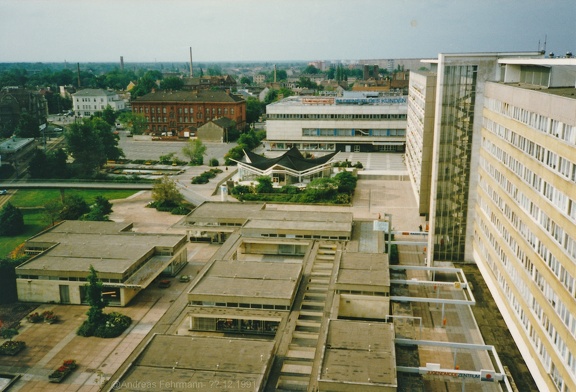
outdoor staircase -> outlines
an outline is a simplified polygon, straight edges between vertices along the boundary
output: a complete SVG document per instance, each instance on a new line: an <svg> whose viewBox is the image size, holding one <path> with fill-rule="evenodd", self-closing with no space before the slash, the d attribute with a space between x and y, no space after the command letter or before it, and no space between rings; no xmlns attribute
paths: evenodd
<svg viewBox="0 0 576 392"><path fill-rule="evenodd" d="M338 244L330 242L321 242L312 265L307 284L300 307L289 347L284 359L279 378L276 387L277 391L304 391L308 390L321 328L331 279L333 274Z"/></svg>

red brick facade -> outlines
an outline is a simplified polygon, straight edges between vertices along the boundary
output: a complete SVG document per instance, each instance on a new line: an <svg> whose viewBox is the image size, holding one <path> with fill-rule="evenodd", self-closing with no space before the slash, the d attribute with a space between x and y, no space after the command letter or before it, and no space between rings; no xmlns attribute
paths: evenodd
<svg viewBox="0 0 576 392"><path fill-rule="evenodd" d="M131 103L133 113L141 114L147 119L149 132L158 135L164 133L175 136L183 136L185 130L194 131L199 127L208 122L223 117L227 117L235 122L237 129L243 130L246 125L246 103L241 97L221 91L177 91L175 92L154 92L138 98Z"/></svg>

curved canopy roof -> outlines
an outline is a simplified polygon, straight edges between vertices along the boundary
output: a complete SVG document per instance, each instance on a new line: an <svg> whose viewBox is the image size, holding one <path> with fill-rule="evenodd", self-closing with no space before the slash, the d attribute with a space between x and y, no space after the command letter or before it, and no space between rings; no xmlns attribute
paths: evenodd
<svg viewBox="0 0 576 392"><path fill-rule="evenodd" d="M282 155L275 158L267 158L245 150L246 162L242 162L242 164L264 171L276 165L279 165L292 170L299 171L304 171L325 164L331 160L338 152L334 152L323 156L322 157L309 159L304 157L296 147L293 147Z"/></svg>

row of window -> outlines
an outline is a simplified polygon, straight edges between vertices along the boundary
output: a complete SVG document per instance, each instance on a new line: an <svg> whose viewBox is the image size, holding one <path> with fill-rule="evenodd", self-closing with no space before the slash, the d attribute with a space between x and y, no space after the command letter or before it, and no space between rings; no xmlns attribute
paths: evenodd
<svg viewBox="0 0 576 392"><path fill-rule="evenodd" d="M364 137L380 137L399 136L403 137L407 134L405 129L344 129L338 128L334 129L322 128L302 128L302 136L341 136Z"/></svg>
<svg viewBox="0 0 576 392"><path fill-rule="evenodd" d="M49 276L27 275L17 275L17 279L40 280L55 280L62 281L87 282L87 277L67 277ZM99 278L99 280L105 283L122 283L121 279L113 279Z"/></svg>
<svg viewBox="0 0 576 392"><path fill-rule="evenodd" d="M540 132L554 136L572 145L576 145L576 125L570 125L554 119L549 118L540 114L526 110L492 98L485 98L485 106L491 110L498 113L514 119Z"/></svg>
<svg viewBox="0 0 576 392"><path fill-rule="evenodd" d="M561 339L555 327L550 323L546 314L542 312L541 307L534 298L526 284L526 275L520 272L509 259L506 251L501 247L501 243L507 243L508 247L516 256L516 260L521 261L525 270L538 287L572 335L576 337L576 319L567 306L557 295L558 286L550 284L543 275L531 262L524 252L518 252L517 242L504 226L498 217L503 215L492 211L490 204L480 196L479 201L480 207L493 225L489 227L484 220L480 219L480 227L489 240L493 250L499 257L501 263L520 293L521 298L532 299L533 304L532 309L546 331L551 342L557 348L559 355L568 362L567 350L565 341ZM483 178L480 178L480 186L504 214L508 218L508 222L515 227L517 232L525 237L530 232L520 219L516 219L517 224L513 223L515 219L514 213L505 213L511 210L502 199ZM541 252L542 245L537 248L539 254L573 297L575 296L573 276L556 259L556 263L551 262L550 254L544 256ZM488 253L482 255L488 260L492 270L500 272ZM527 329L530 320L523 317L519 317ZM515 298L511 293L510 302L514 305ZM515 308L516 312L521 316L522 312ZM493 235L495 230L499 235ZM504 209L500 206L504 204Z"/></svg>
<svg viewBox="0 0 576 392"><path fill-rule="evenodd" d="M314 235L304 235L276 234L262 233L260 237L273 238L287 238L310 239L319 239L339 241L348 241L350 237L346 236L336 236Z"/></svg>
<svg viewBox="0 0 576 392"><path fill-rule="evenodd" d="M543 147L521 135L491 120L485 119L484 124L485 128L498 136L530 156L549 167L571 181L576 183L576 163L572 162L569 158L561 156Z"/></svg>
<svg viewBox="0 0 576 392"><path fill-rule="evenodd" d="M77 101L86 102L97 102L97 99L95 98L76 98ZM104 98L100 98L100 102L104 102L105 101Z"/></svg>
<svg viewBox="0 0 576 392"><path fill-rule="evenodd" d="M574 226L564 227L554 221L552 225L546 220L547 216L537 205L508 178L506 174L503 174L487 162L481 159L484 165L489 172L509 195L527 212L531 214L538 223L560 244L571 259L576 261L576 239L570 233ZM528 174L527 178L532 182L526 181L526 177L519 175L520 178L535 191L544 196L556 209L569 217L572 221L576 222L576 201L571 199L565 194L548 182L541 179L541 177L525 167L515 159L510 156L499 147L488 140L484 138L483 143L484 149L506 166L518 175L518 173Z"/></svg>
<svg viewBox="0 0 576 392"><path fill-rule="evenodd" d="M505 254L500 250L498 241L501 237L492 234L494 227L489 227L485 221L480 219L480 227L492 246L491 250L500 255L501 262L520 294L518 299L510 288L506 279L499 268L493 260L486 244L482 240L478 233L474 235L482 258L487 261L489 267L494 272L499 283L531 341L542 362L547 368L554 367L550 357L540 338L539 330L532 325L522 306L522 299L526 299L525 306L529 304L534 316L538 319L550 342L556 349L558 354L567 365L567 369L575 375L576 371L574 354L569 351L566 343L550 321L535 297L530 292L525 282L525 276L512 266ZM534 278L540 288L565 323L571 324L571 334L576 335L576 321L565 306L559 311L555 301L559 302L553 289L536 269ZM495 216L490 211L486 202L481 200L482 210L489 216Z"/></svg>
<svg viewBox="0 0 576 392"><path fill-rule="evenodd" d="M266 116L268 120L326 120L330 119L341 120L406 120L406 114L305 114L271 113Z"/></svg>
<svg viewBox="0 0 576 392"><path fill-rule="evenodd" d="M134 110L137 113L143 113L147 114L150 112L153 114L160 113L167 114L167 107L135 107ZM207 115L211 113L214 115L216 114L221 115L223 114L226 115L230 114L233 115L235 114L235 109L226 107L224 108L218 107L220 108L206 108L205 111ZM179 106L178 111L179 115L184 114L194 114L194 108L192 107L188 108L188 107L183 108ZM198 112L200 113L202 106Z"/></svg>
<svg viewBox="0 0 576 392"><path fill-rule="evenodd" d="M217 302L201 301L192 301L190 305L197 306L202 306L211 307L215 306L217 307L240 308L261 309L274 310L289 310L289 306L281 305L262 304L246 303Z"/></svg>
<svg viewBox="0 0 576 392"><path fill-rule="evenodd" d="M101 104L99 109L97 105L94 105L93 107L90 105L76 105L76 109L79 110L81 109L86 110L96 110L101 109L99 110L103 110L106 108L102 105Z"/></svg>

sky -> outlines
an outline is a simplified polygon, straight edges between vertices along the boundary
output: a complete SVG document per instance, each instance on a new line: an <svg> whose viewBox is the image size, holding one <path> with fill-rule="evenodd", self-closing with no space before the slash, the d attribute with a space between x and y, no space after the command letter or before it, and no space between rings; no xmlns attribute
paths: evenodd
<svg viewBox="0 0 576 392"><path fill-rule="evenodd" d="M563 56L568 50L576 54L576 0L169 0L0 0L0 62L117 62L122 55L125 62L152 62L189 61L189 47L193 48L193 61L292 61L427 58L436 57L440 53L536 51L543 48L546 39L546 51Z"/></svg>

